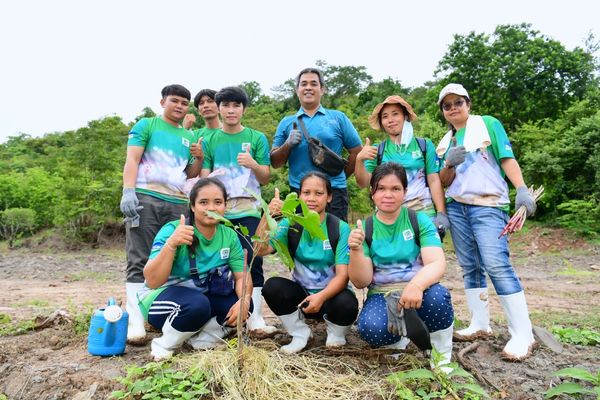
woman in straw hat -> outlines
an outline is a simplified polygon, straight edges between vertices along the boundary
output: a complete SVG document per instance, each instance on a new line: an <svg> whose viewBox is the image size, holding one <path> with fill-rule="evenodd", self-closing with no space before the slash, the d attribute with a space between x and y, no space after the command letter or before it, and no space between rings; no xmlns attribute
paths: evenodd
<svg viewBox="0 0 600 400"><path fill-rule="evenodd" d="M383 130L388 134L388 138L377 146L372 146L368 137L364 146L357 156L357 161L355 171L356 181L361 188L367 187L374 169L379 165L386 162L397 162L405 168L408 179L408 185L403 205L411 209L424 212L430 217L441 234L450 227L446 213L444 194L439 176L439 161L436 155L434 146L431 140L414 136L412 122L418 119L409 103L400 96L394 95L388 97L381 103L376 106L369 118L369 125L376 130Z"/></svg>
<svg viewBox="0 0 600 400"><path fill-rule="evenodd" d="M500 121L490 116L470 115L471 100L463 85L453 83L444 87L439 95L438 104L443 115L451 128L441 141L436 151L444 165L440 172L442 183L448 187L446 194L448 215L451 225L452 238L458 261L462 268L468 307L472 315L470 324L467 328L455 332L455 340L470 340L491 335L486 274L490 277L507 317L511 338L502 351L504 359L519 361L530 355L534 340L523 288L510 262L507 237L501 234L509 219L508 212L510 205L508 185L505 180L505 175L517 189L515 203L516 209L525 206L528 215L535 213L536 203L526 186L518 163L515 159L509 139Z"/></svg>

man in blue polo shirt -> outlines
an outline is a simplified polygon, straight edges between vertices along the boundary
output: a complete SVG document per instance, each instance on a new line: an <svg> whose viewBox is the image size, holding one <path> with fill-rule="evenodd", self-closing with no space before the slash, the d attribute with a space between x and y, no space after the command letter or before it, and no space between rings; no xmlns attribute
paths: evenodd
<svg viewBox="0 0 600 400"><path fill-rule="evenodd" d="M344 171L335 176L329 175L333 189L333 198L326 211L347 222L348 206L348 197L346 180L354 171L356 157L362 146L358 133L346 115L342 112L324 108L320 102L325 90L321 71L315 68L306 68L299 73L296 79L296 93L299 99L301 107L296 114L284 118L279 124L274 138L273 147L270 154L271 163L274 168L282 167L287 161L289 166L289 184L292 191L298 192L302 177L311 170L321 170L313 164L309 155L308 144L301 131L293 129L294 123L301 129L297 119L302 118L309 136L315 137L332 150L341 155L344 147L349 151L348 165Z"/></svg>

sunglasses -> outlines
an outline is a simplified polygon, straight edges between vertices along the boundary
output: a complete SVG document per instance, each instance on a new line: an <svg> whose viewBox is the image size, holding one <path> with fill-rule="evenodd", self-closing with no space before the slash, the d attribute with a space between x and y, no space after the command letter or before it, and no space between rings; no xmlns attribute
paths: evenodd
<svg viewBox="0 0 600 400"><path fill-rule="evenodd" d="M459 99L451 103L445 103L441 106L444 111L448 111L455 107L457 108L461 108L465 103L465 100L463 99Z"/></svg>

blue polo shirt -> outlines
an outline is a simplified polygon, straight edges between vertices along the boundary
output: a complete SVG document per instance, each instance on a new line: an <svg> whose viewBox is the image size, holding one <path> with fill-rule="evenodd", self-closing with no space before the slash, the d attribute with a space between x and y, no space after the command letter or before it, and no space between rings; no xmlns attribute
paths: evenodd
<svg viewBox="0 0 600 400"><path fill-rule="evenodd" d="M284 118L279 124L273 142L273 148L283 146L293 127L295 121L301 130L298 119L301 115L310 137L315 137L336 153L341 155L343 148L350 149L362 145L358 133L347 116L342 112L335 110L330 110L320 106L316 113L310 118L302 108L295 114ZM301 142L291 150L288 160L289 171L288 176L290 187L299 188L301 179L306 173L316 170L323 172L314 165L309 155L308 144L303 134ZM343 171L338 176L330 176L332 188L346 188L346 177Z"/></svg>

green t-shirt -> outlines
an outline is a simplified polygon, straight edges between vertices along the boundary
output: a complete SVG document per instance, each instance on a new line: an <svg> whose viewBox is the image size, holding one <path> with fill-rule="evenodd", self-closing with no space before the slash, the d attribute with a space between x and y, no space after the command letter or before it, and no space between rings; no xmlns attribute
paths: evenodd
<svg viewBox="0 0 600 400"><path fill-rule="evenodd" d="M329 242L328 233L326 222L326 217L320 225L327 238L324 242L318 238L314 238L305 230L303 230L294 258L294 268L292 272L292 278L311 293L315 293L325 288L331 280L335 277L336 271L336 265L346 265L349 263L348 244L348 240L350 229L347 223L340 220L339 225L339 239L334 252ZM284 246L288 246L288 241L289 219L283 219L279 224L277 232L272 240L277 240Z"/></svg>
<svg viewBox="0 0 600 400"><path fill-rule="evenodd" d="M439 161L433 144L430 139L425 139L426 147L426 161L415 137L413 137L407 145L393 143L388 136L385 142L384 152L380 163L393 162L399 163L406 169L408 185L403 204L408 207L416 211L424 211L430 216L435 215L435 210L433 206L431 194L426 182L427 174L438 173L440 169ZM365 168L369 173L373 172L377 165L377 159L364 161Z"/></svg>
<svg viewBox="0 0 600 400"><path fill-rule="evenodd" d="M196 265L200 279L204 279L211 270L227 265L234 272L243 272L243 250L238 237L234 230L219 223L216 227L215 233L211 239L207 239L194 227L194 234L200 242L195 251ZM142 310L146 313L155 298L166 288L175 285L185 286L203 292L204 290L195 286L190 273L190 267L188 246L177 246L170 275L166 282L159 288L155 289L145 288L140 291L139 296L142 302ZM177 220L168 223L163 226L155 237L149 258L150 261L156 257L181 221Z"/></svg>
<svg viewBox="0 0 600 400"><path fill-rule="evenodd" d="M190 152L190 146L196 137L190 131L167 123L159 116L151 118L143 118L134 125L129 133L128 146L137 146L145 148L139 164L136 182L136 192L150 195L174 203L187 203L188 199L183 190L187 177L185 170L194 160Z"/></svg>
<svg viewBox="0 0 600 400"><path fill-rule="evenodd" d="M473 115L469 118L482 118L487 129L491 144L484 149L478 149L467 154L465 161L455 167L455 178L446 191L446 197L451 201L456 201L466 204L495 207L508 212L510 205L510 201L508 197L508 188L501 165L500 160L504 158L514 158L511 143L501 123L496 118L489 116L477 116ZM464 128L457 131L455 135L457 146L463 145L466 129ZM445 154L442 159L445 160Z"/></svg>
<svg viewBox="0 0 600 400"><path fill-rule="evenodd" d="M373 218L373 235L370 249L365 241L363 245L364 255L371 258L374 268L373 280L368 289L376 291L381 286L401 282L409 282L423 266L419 248L415 242L415 236L410 221L407 208L403 207L398 217L394 223L388 225L380 221L375 214ZM417 217L420 233L419 238L421 247L442 247L437 230L431 220L425 213L417 212Z"/></svg>
<svg viewBox="0 0 600 400"><path fill-rule="evenodd" d="M248 149L254 160L260 165L270 165L269 147L267 138L263 133L249 128L244 128L241 132L234 134L226 133L220 129L205 139L204 157L203 169L208 169L212 171L214 176L225 185L228 196L228 206L224 217L233 219L251 216L260 218L260 202L256 201L247 190L260 194L260 185L253 171L238 164L237 159L238 154Z"/></svg>

